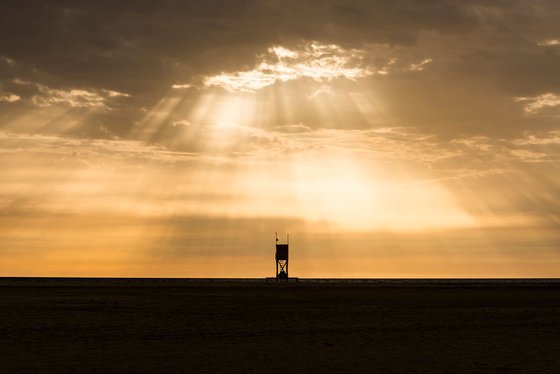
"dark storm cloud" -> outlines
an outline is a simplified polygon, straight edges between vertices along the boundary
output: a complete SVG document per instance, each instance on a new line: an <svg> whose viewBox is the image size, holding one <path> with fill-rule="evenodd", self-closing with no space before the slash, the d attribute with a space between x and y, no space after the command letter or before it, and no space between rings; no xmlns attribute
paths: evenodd
<svg viewBox="0 0 560 374"><path fill-rule="evenodd" d="M35 96L32 92L22 92L34 88L15 84L15 79L41 84L51 90L67 91L77 89L100 93L102 89L131 95L117 104L108 99L106 104L114 110L93 116L72 134L89 137L103 137L102 126L115 136L124 137L144 113L141 108L150 108L166 95L173 84L191 82L202 75L249 70L254 67L258 55L272 45L295 46L305 40L337 44L347 48L369 48L372 65L377 60L374 46L383 46L387 58L392 56L412 64L431 57L434 61L422 74L398 73L371 79L379 93L385 95L393 116L402 125L415 126L448 136L457 133L504 133L521 131L530 123L538 129L549 129L555 126L555 120L535 112L531 118L524 117L523 105L514 98L560 92L560 47L539 45L540 41L560 39L560 10L555 1L396 1L392 2L327 0L305 1L246 0L240 1L163 1L3 1L0 7L0 86L3 97L22 97L18 102L0 101L2 109L24 104Z"/></svg>

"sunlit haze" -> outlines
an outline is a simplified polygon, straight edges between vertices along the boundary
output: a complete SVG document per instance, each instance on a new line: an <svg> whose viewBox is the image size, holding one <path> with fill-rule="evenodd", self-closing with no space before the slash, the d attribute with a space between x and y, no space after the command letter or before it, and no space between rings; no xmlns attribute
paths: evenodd
<svg viewBox="0 0 560 374"><path fill-rule="evenodd" d="M165 0L150 2L2 2L0 10L0 276L264 277L274 275L275 231L283 238L290 233L291 276L305 277L560 277L560 8L556 1L394 1L222 1L178 2Z"/></svg>

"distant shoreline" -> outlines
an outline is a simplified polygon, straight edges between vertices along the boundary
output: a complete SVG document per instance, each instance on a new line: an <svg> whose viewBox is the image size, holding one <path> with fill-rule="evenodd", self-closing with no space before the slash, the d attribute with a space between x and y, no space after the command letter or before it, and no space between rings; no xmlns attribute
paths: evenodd
<svg viewBox="0 0 560 374"><path fill-rule="evenodd" d="M135 278L77 277L0 277L0 287L9 286L103 286L148 287L183 287L209 285L276 285L273 279L268 278ZM393 286L420 287L467 286L478 287L546 286L560 286L560 278L293 278L287 285L300 285L367 286L389 287Z"/></svg>

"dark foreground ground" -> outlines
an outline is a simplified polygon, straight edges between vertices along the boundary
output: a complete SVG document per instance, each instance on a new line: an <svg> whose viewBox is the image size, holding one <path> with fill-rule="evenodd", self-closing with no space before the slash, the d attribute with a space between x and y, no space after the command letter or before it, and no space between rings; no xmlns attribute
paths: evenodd
<svg viewBox="0 0 560 374"><path fill-rule="evenodd" d="M405 372L472 373L485 372L560 373L560 281L534 282L410 282L317 283L301 282L282 286L260 282L161 280L0 279L0 373L29 373L65 372L69 373L220 372L288 373L357 372L380 373Z"/></svg>

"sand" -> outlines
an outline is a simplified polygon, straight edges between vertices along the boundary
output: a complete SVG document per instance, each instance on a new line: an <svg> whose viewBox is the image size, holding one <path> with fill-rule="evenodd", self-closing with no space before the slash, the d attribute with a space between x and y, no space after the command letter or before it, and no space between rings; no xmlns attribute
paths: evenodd
<svg viewBox="0 0 560 374"><path fill-rule="evenodd" d="M69 373L228 372L280 373L295 372L361 372L376 373L413 372L460 373L491 372L560 373L560 282L534 283L492 283L474 284L421 282L377 284L365 283L298 283L281 285L259 282L160 280L102 280L0 279L0 372L5 373L27 373L65 372Z"/></svg>

